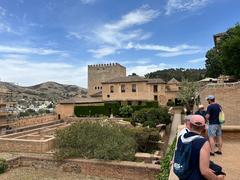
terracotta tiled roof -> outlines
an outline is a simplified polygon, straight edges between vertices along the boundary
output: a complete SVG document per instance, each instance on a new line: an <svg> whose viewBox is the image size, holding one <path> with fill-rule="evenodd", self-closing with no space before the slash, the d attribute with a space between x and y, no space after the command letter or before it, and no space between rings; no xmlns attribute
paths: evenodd
<svg viewBox="0 0 240 180"><path fill-rule="evenodd" d="M94 94L91 95L91 97L102 97L102 91L101 91L99 92L98 92Z"/></svg>
<svg viewBox="0 0 240 180"><path fill-rule="evenodd" d="M174 78L171 79L171 80L166 83L171 84L178 84L181 83Z"/></svg>
<svg viewBox="0 0 240 180"><path fill-rule="evenodd" d="M117 78L112 79L102 82L103 84L112 83L120 83L135 82L147 82L148 80L143 77L134 75L134 76L119 77Z"/></svg>
<svg viewBox="0 0 240 180"><path fill-rule="evenodd" d="M128 83L135 82L146 82L150 84L154 84L165 83L165 81L163 81L163 80L159 78L155 79L147 79L143 77L135 75L134 76L120 77L112 79L102 82L103 84L114 83L126 83L130 82Z"/></svg>
<svg viewBox="0 0 240 180"><path fill-rule="evenodd" d="M148 83L150 84L154 84L167 83L165 81L159 78L155 79L148 79Z"/></svg>

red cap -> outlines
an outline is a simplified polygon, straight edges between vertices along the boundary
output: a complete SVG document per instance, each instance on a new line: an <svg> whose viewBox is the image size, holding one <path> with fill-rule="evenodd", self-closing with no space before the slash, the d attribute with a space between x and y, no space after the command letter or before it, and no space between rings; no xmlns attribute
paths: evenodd
<svg viewBox="0 0 240 180"><path fill-rule="evenodd" d="M205 126L205 119L200 115L192 115L190 120L191 124L195 125L196 126Z"/></svg>

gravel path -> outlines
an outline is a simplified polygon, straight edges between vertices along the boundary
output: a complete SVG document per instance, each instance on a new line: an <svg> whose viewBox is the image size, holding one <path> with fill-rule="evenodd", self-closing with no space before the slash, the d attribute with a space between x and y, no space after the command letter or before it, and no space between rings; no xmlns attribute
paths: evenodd
<svg viewBox="0 0 240 180"><path fill-rule="evenodd" d="M89 176L85 176L81 174L70 173L57 171L53 171L45 169L36 169L28 167L21 167L12 170L0 175L0 179L3 180L115 180L113 179L105 178Z"/></svg>

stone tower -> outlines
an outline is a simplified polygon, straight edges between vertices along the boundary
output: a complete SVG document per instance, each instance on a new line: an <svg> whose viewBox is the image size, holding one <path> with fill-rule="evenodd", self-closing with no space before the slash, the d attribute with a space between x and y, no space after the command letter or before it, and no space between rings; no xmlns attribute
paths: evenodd
<svg viewBox="0 0 240 180"><path fill-rule="evenodd" d="M89 65L88 68L88 94L91 96L102 91L102 82L108 80L119 77L125 77L126 75L126 68L123 66L117 63L111 63L109 64L103 64Z"/></svg>

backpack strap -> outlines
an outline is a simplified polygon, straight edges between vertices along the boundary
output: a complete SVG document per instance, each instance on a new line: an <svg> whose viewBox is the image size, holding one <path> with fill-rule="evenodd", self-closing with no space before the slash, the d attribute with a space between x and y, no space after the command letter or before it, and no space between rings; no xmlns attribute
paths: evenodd
<svg viewBox="0 0 240 180"><path fill-rule="evenodd" d="M196 139L205 138L199 135L196 135L186 138L185 139L183 134L181 137L181 141L185 144L187 144L191 142Z"/></svg>

